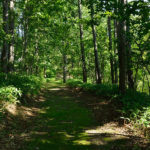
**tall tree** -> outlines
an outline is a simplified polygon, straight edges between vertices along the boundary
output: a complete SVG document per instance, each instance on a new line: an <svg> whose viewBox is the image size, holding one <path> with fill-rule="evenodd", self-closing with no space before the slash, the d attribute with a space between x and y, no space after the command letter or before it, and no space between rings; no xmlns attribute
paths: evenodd
<svg viewBox="0 0 150 150"><path fill-rule="evenodd" d="M131 44L130 40L131 42L130 27L130 15L129 15L126 20L126 46L127 60L127 71L128 83L128 87L132 89L134 89L134 84L133 73L132 68L131 53L132 53L131 48ZM126 0L126 4L128 4L128 0Z"/></svg>
<svg viewBox="0 0 150 150"><path fill-rule="evenodd" d="M15 0L10 0L10 8L9 19L10 17L9 24L9 32L11 37L9 46L8 59L8 69L9 73L11 71L13 71L14 59L14 30L15 16L14 6L15 4Z"/></svg>
<svg viewBox="0 0 150 150"><path fill-rule="evenodd" d="M1 63L2 71L6 73L7 73L7 61L8 57L7 54L8 56L9 44L8 40L9 28L9 0L3 0L2 5L3 3L3 30L5 33L5 35L3 39L3 46L1 59Z"/></svg>
<svg viewBox="0 0 150 150"><path fill-rule="evenodd" d="M99 85L102 81L101 76L100 66L99 64L98 51L97 41L96 28L94 18L94 7L92 2L90 3L91 17L91 23L93 38L94 49L95 63L95 69L96 77L96 81Z"/></svg>
<svg viewBox="0 0 150 150"><path fill-rule="evenodd" d="M80 22L79 26L80 30L80 43L81 49L82 63L83 77L83 82L87 82L87 71L86 67L85 54L84 44L83 37L83 31L82 16L82 4L81 0L78 0L78 10Z"/></svg>
<svg viewBox="0 0 150 150"><path fill-rule="evenodd" d="M66 83L67 79L67 59L66 50L66 46L64 44L63 55L63 83Z"/></svg>
<svg viewBox="0 0 150 150"><path fill-rule="evenodd" d="M118 29L117 33L118 31L118 46L119 62L119 88L121 93L125 93L126 87L126 55L125 40L125 23L124 14L125 0L119 0L118 3L119 1L118 10L119 16L119 20L117 28L118 28L117 31Z"/></svg>
<svg viewBox="0 0 150 150"><path fill-rule="evenodd" d="M115 79L115 84L119 83L118 82L118 55L117 42L117 21L118 20L114 19L114 65Z"/></svg>
<svg viewBox="0 0 150 150"><path fill-rule="evenodd" d="M112 50L112 33L111 22L111 18L109 15L108 19L108 23L107 21L108 26L108 30L109 40L109 45L110 59L111 73L112 84L116 83L115 82L114 75L114 64Z"/></svg>

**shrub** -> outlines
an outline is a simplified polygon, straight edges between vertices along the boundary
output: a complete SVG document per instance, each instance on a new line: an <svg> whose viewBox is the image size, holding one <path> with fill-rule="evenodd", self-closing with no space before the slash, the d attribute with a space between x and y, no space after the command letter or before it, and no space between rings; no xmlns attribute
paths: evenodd
<svg viewBox="0 0 150 150"><path fill-rule="evenodd" d="M8 75L1 73L0 76L0 83L1 83L0 87L7 86L11 86L9 85L16 87L16 88L21 90L23 94L23 95L30 94L37 94L43 82L43 78L38 77L34 76L21 75L15 74L8 74Z"/></svg>
<svg viewBox="0 0 150 150"><path fill-rule="evenodd" d="M150 125L150 96L149 96L145 93L143 93L135 91L128 90L124 96L120 97L120 101L121 101L123 105L120 111L122 112L123 117L128 118L130 120L132 120L139 124L143 126L144 124L144 127L149 127Z"/></svg>
<svg viewBox="0 0 150 150"><path fill-rule="evenodd" d="M68 85L71 87L79 87L83 88L84 91L89 91L94 93L99 96L109 97L114 96L119 94L119 89L117 85L103 84L98 84L84 83L80 82L82 81L77 80L73 81L75 80L70 80L67 82L67 86Z"/></svg>
<svg viewBox="0 0 150 150"><path fill-rule="evenodd" d="M119 93L118 86L114 85L104 84L87 84L87 83L80 86L82 87L84 87L82 88L88 91L90 91L96 93L96 95L100 96L109 97L113 96L117 94L118 96Z"/></svg>
<svg viewBox="0 0 150 150"><path fill-rule="evenodd" d="M74 88L77 87L81 87L82 83L81 81L77 80L71 80L71 79L67 81L67 85Z"/></svg>
<svg viewBox="0 0 150 150"><path fill-rule="evenodd" d="M7 86L9 87L4 87L0 88L0 101L3 102L1 101L12 103L17 103L18 102L18 98L21 97L22 93L21 90L18 89L12 86Z"/></svg>
<svg viewBox="0 0 150 150"><path fill-rule="evenodd" d="M120 117L134 122L141 126L145 126L143 127L146 128L150 127L150 96L145 93L143 93L131 90L128 89L125 95L120 95L119 93L119 89L117 85L101 84L81 83L83 82L79 81L70 80L67 84L72 87L79 87L83 88L83 90L92 92L99 96L104 97L109 97L109 98L114 100L116 99L120 107L120 102L121 104L121 106L118 111L121 112L122 116Z"/></svg>

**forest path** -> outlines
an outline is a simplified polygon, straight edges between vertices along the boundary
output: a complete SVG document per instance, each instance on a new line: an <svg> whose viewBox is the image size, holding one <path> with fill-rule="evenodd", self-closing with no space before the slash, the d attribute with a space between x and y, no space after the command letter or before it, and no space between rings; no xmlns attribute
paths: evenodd
<svg viewBox="0 0 150 150"><path fill-rule="evenodd" d="M133 150L147 150L144 148L137 148L140 141L140 137L132 137L127 128L119 126L114 120L115 116L108 103L95 97L91 95L75 93L70 89L58 83L52 83L45 86L47 87L43 89L38 97L34 101L32 104L30 103L24 106L18 107L16 112L11 116L8 117L7 127L5 129L9 134L5 136L6 140L5 141L3 137L3 142L0 142L1 150L62 150ZM98 117L93 114L98 113Z"/></svg>

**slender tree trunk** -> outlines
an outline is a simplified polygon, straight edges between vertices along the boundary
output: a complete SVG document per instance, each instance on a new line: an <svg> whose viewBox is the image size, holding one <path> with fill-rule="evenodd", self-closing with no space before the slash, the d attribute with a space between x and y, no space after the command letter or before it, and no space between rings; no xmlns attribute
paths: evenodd
<svg viewBox="0 0 150 150"><path fill-rule="evenodd" d="M74 69L74 58L72 56L71 61L71 68Z"/></svg>
<svg viewBox="0 0 150 150"><path fill-rule="evenodd" d="M44 78L48 77L46 75L46 66L44 66L43 70Z"/></svg>
<svg viewBox="0 0 150 150"><path fill-rule="evenodd" d="M35 72L36 76L39 72L38 73L39 69L38 64L37 64L39 61L39 46L38 41L39 43L38 34L38 30L36 30L35 33L35 53L34 57L33 64L35 64Z"/></svg>
<svg viewBox="0 0 150 150"><path fill-rule="evenodd" d="M83 76L83 82L87 82L87 72L86 65L85 56L85 52L83 38L83 26L82 22L80 22L80 25L79 23L80 33L80 40L81 50L82 62ZM78 7L79 17L80 21L82 20L82 5L81 0L78 0Z"/></svg>
<svg viewBox="0 0 150 150"><path fill-rule="evenodd" d="M143 81L142 88L142 92L144 92L145 80L145 76L144 67L143 69L143 78L142 83Z"/></svg>
<svg viewBox="0 0 150 150"><path fill-rule="evenodd" d="M127 69L128 83L128 87L132 89L134 89L134 82L133 75L132 66L131 55L131 51L130 36L130 30L129 21L128 19L126 26L127 32L126 30L127 34L127 41L126 39L127 43L127 46L126 44L127 50Z"/></svg>
<svg viewBox="0 0 150 150"><path fill-rule="evenodd" d="M24 18L24 43L23 44L24 46L22 56L24 60L26 58L27 46L28 41L27 37L28 29L28 19Z"/></svg>
<svg viewBox="0 0 150 150"><path fill-rule="evenodd" d="M9 28L9 23L8 19L9 13L9 0L3 0L3 29L5 33L5 36L3 40L3 47L2 51L1 62L2 72L8 73L7 72L7 64L8 56L9 44L6 38L7 34L8 36Z"/></svg>
<svg viewBox="0 0 150 150"><path fill-rule="evenodd" d="M67 59L66 52L64 52L63 55L63 83L66 83L67 77L67 72L66 74L67 70Z"/></svg>
<svg viewBox="0 0 150 150"><path fill-rule="evenodd" d="M93 36L94 51L95 59L95 66L96 78L96 82L99 84L101 84L102 80L101 77L101 73L99 63L98 53L97 40L96 32L96 28L94 24L94 11L93 4L91 4L91 24Z"/></svg>
<svg viewBox="0 0 150 150"><path fill-rule="evenodd" d="M119 86L120 92L124 94L126 89L126 81L125 83L126 79L126 55L125 40L125 25L124 18L118 18L120 19L118 25L118 46L119 62L119 71L120 69L119 76ZM122 14L123 17L124 11L124 4L125 4L124 0L119 0L119 6L118 11L119 9L119 14Z"/></svg>
<svg viewBox="0 0 150 150"><path fill-rule="evenodd" d="M14 13L14 7L15 1L14 0L10 0L10 28L9 26L11 38L9 47L8 60L8 64L9 62L8 67L8 71L11 72L14 70L14 30L15 24L14 26L15 22L15 13L14 15L15 11Z"/></svg>
<svg viewBox="0 0 150 150"><path fill-rule="evenodd" d="M146 78L148 83L149 93L150 96L150 83L148 75L146 73Z"/></svg>
<svg viewBox="0 0 150 150"><path fill-rule="evenodd" d="M118 60L117 57L118 59L117 55L118 57L117 49L117 41L116 43L117 35L117 20L114 20L114 54L115 56L114 61L114 65L115 79L115 84L119 83L118 82Z"/></svg>
<svg viewBox="0 0 150 150"><path fill-rule="evenodd" d="M137 88L137 80L139 68L139 60L136 66L135 72L134 83L135 83L134 86L135 91Z"/></svg>
<svg viewBox="0 0 150 150"><path fill-rule="evenodd" d="M28 24L28 19L25 15L25 13L23 17L24 17L23 20L24 18L23 22L23 26L24 30L23 28L24 32L24 33L23 37L24 35L23 40L23 49L22 53L23 67L26 72L28 72L28 67L26 63L26 56L28 44L28 27L29 29Z"/></svg>
<svg viewBox="0 0 150 150"><path fill-rule="evenodd" d="M108 17L108 29L109 41L109 45L110 59L111 73L112 84L116 83L115 82L114 75L114 64L112 50L112 39L111 26L111 17Z"/></svg>

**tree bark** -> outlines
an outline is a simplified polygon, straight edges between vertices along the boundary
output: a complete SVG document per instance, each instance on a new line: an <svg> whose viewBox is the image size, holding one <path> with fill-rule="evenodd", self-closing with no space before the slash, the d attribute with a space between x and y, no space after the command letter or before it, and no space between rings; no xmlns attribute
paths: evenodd
<svg viewBox="0 0 150 150"><path fill-rule="evenodd" d="M91 24L93 36L94 51L95 59L95 65L96 79L97 84L101 84L102 80L101 77L101 73L99 63L98 52L97 41L96 28L94 22L94 11L93 4L91 4L90 8L91 6Z"/></svg>
<svg viewBox="0 0 150 150"><path fill-rule="evenodd" d="M38 64L39 60L39 45L38 41L39 43L38 33L38 29L36 29L35 32L35 51L33 63L35 64L35 74L37 75L39 72L39 68Z"/></svg>
<svg viewBox="0 0 150 150"><path fill-rule="evenodd" d="M27 17L24 11L23 16L23 32L24 30L23 34L24 32L23 37L23 46L22 55L23 67L24 71L28 72L28 67L26 63L26 56L28 49L27 50L28 46L28 36L29 24L28 26L29 22L28 15Z"/></svg>
<svg viewBox="0 0 150 150"><path fill-rule="evenodd" d="M3 4L2 2L3 6L3 29L5 33L5 36L3 40L3 47L2 51L1 62L2 72L7 73L7 66L8 60L7 62L8 58L8 55L9 45L8 41L7 36L9 32L9 23L8 18L9 20L8 16L9 18L9 0L3 0Z"/></svg>
<svg viewBox="0 0 150 150"><path fill-rule="evenodd" d="M82 62L83 76L83 82L87 82L87 72L86 65L85 56L85 52L83 38L83 25L81 21L82 19L82 4L81 0L78 0L78 10L80 22L79 26L80 30L80 42L81 50Z"/></svg>
<svg viewBox="0 0 150 150"><path fill-rule="evenodd" d="M8 71L11 72L14 70L14 34L15 20L15 16L14 7L15 1L14 0L10 0L10 27L9 27L11 38L9 46L8 61L9 65L8 63Z"/></svg>
<svg viewBox="0 0 150 150"><path fill-rule="evenodd" d="M67 72L66 74L67 70L67 59L66 52L64 52L63 55L63 83L66 83L67 78L67 74L66 76Z"/></svg>
<svg viewBox="0 0 150 150"><path fill-rule="evenodd" d="M124 94L126 90L126 81L125 83L126 79L126 55L125 40L125 23L124 18L120 17L122 18L119 18L118 29L117 28L118 32L118 46L119 62L119 88L121 93ZM118 7L119 14L123 16L124 12L124 4L125 4L124 0L119 0L119 9Z"/></svg>
<svg viewBox="0 0 150 150"><path fill-rule="evenodd" d="M27 48L28 40L27 36L28 32L28 19L24 17L24 45L23 43L24 46L22 56L23 59L27 58L26 57Z"/></svg>
<svg viewBox="0 0 150 150"><path fill-rule="evenodd" d="M127 70L128 84L128 88L133 89L134 89L134 84L133 73L132 68L131 53L131 46L130 39L131 41L130 37L131 39L130 30L130 17L129 19L130 15L126 20L126 52L127 56L126 54L127 58ZM125 1L127 5L128 1L128 0Z"/></svg>
<svg viewBox="0 0 150 150"><path fill-rule="evenodd" d="M114 63L112 51L112 36L111 29L112 31L111 26L111 17L108 17L108 29L109 41L109 45L110 59L111 73L112 84L116 83L115 82L114 75Z"/></svg>
<svg viewBox="0 0 150 150"><path fill-rule="evenodd" d="M132 67L131 54L131 50L130 35L130 29L129 20L127 20L126 23L126 29L127 35L126 42L127 46L126 44L127 52L127 70L128 82L128 86L130 89L134 89L134 83L133 74Z"/></svg>
<svg viewBox="0 0 150 150"><path fill-rule="evenodd" d="M115 84L119 83L118 82L118 55L117 51L118 53L117 48L117 41L116 43L117 35L117 21L115 18L114 23L114 54L115 56L114 61L114 65L115 79Z"/></svg>

